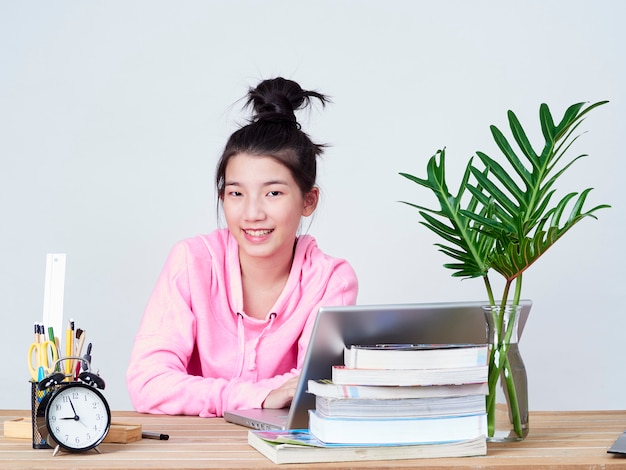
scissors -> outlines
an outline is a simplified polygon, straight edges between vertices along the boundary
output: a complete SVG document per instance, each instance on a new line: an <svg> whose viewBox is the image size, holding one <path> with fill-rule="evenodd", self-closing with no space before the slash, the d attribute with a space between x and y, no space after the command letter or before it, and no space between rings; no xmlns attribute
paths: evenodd
<svg viewBox="0 0 626 470"><path fill-rule="evenodd" d="M56 346L53 342L46 340L42 341L31 343L28 353L28 364L31 376L34 381L39 381L53 372L54 365L58 359L58 354Z"/></svg>

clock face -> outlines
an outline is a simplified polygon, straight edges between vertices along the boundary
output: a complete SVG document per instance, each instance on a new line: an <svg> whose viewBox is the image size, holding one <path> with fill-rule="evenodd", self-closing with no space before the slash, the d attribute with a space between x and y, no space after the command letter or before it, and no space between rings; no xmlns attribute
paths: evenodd
<svg viewBox="0 0 626 470"><path fill-rule="evenodd" d="M94 448L105 438L109 428L111 416L109 406L100 392L91 386L78 383L73 383L61 388L51 396L46 407L46 425L52 439L64 449L72 451L84 451Z"/></svg>

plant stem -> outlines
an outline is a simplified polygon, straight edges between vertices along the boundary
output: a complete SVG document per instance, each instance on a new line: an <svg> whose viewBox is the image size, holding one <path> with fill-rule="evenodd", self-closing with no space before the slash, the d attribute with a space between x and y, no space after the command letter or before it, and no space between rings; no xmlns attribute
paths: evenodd
<svg viewBox="0 0 626 470"><path fill-rule="evenodd" d="M488 296L490 306L495 306L495 300L488 275L486 273L483 277Z"/></svg>
<svg viewBox="0 0 626 470"><path fill-rule="evenodd" d="M492 316L494 325L493 342L489 365L488 384L489 393L487 400L488 430L489 437L495 434L495 423L496 387L499 377L503 374L507 392L510 415L514 431L518 436L522 438L522 427L516 387L508 356L510 341L514 333L514 329L521 288L521 273L515 280L514 302L509 307L509 317L505 327L505 315L507 311L508 296L513 279L507 280L499 309L494 308L495 301L492 305Z"/></svg>

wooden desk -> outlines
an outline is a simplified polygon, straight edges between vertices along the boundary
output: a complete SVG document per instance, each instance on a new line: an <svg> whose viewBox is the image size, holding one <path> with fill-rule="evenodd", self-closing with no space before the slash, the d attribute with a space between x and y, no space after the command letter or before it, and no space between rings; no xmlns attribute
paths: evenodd
<svg viewBox="0 0 626 470"><path fill-rule="evenodd" d="M397 469L406 468L437 469L456 468L479 469L504 468L508 470L554 469L626 469L626 457L615 456L606 452L615 439L626 429L626 411L600 411L596 412L531 412L529 436L523 442L507 444L488 444L488 455L483 457L332 463L324 464L275 465L247 444L247 429L217 418L211 419L145 415L132 412L113 412L114 420L142 424L143 430L167 433L170 437L169 441L143 440L128 444L104 444L100 446L101 454L91 452L80 454L60 453L53 459L51 450L34 450L30 440L5 438L2 425L0 429L0 468L23 469L49 469L66 468L91 470L104 468L121 469L168 469L221 468L233 469L290 468L390 468ZM31 416L29 411L0 411L0 424L9 419Z"/></svg>

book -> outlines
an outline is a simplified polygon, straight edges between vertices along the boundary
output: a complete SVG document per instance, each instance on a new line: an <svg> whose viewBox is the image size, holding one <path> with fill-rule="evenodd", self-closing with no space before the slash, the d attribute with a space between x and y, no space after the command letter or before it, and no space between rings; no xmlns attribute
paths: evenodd
<svg viewBox="0 0 626 470"><path fill-rule="evenodd" d="M332 366L332 383L343 385L372 385L405 386L447 385L488 382L488 364L480 366L457 368L429 369L372 369L350 368L343 366Z"/></svg>
<svg viewBox="0 0 626 470"><path fill-rule="evenodd" d="M389 418L398 417L402 418L417 417L429 417L486 413L486 402L485 395L468 395L470 396L418 398L383 399L343 398L332 398L316 396L316 411L326 417L352 417L356 418L367 417L384 417Z"/></svg>
<svg viewBox="0 0 626 470"><path fill-rule="evenodd" d="M390 444L429 444L474 439L487 434L487 424L486 413L440 417L416 418L348 418L326 417L315 410L309 410L309 429L311 434L324 443L371 445Z"/></svg>
<svg viewBox="0 0 626 470"><path fill-rule="evenodd" d="M344 366L351 368L388 369L432 369L453 367L457 368L484 365L488 362L488 346L484 344L380 344L378 345L354 345L344 348Z"/></svg>
<svg viewBox="0 0 626 470"><path fill-rule="evenodd" d="M275 431L261 431L249 430L248 435L248 444L254 448L275 464L309 463L389 460L454 457L481 456L487 454L486 440L484 436L468 440L424 445L415 445L385 446L380 445L362 446L327 445L314 438L307 430Z"/></svg>
<svg viewBox="0 0 626 470"><path fill-rule="evenodd" d="M451 385L409 386L371 386L336 384L326 378L321 380L309 380L307 387L308 392L315 395L330 398L348 398L383 399L423 398L457 396L478 395L484 395L488 394L488 386L486 382Z"/></svg>

